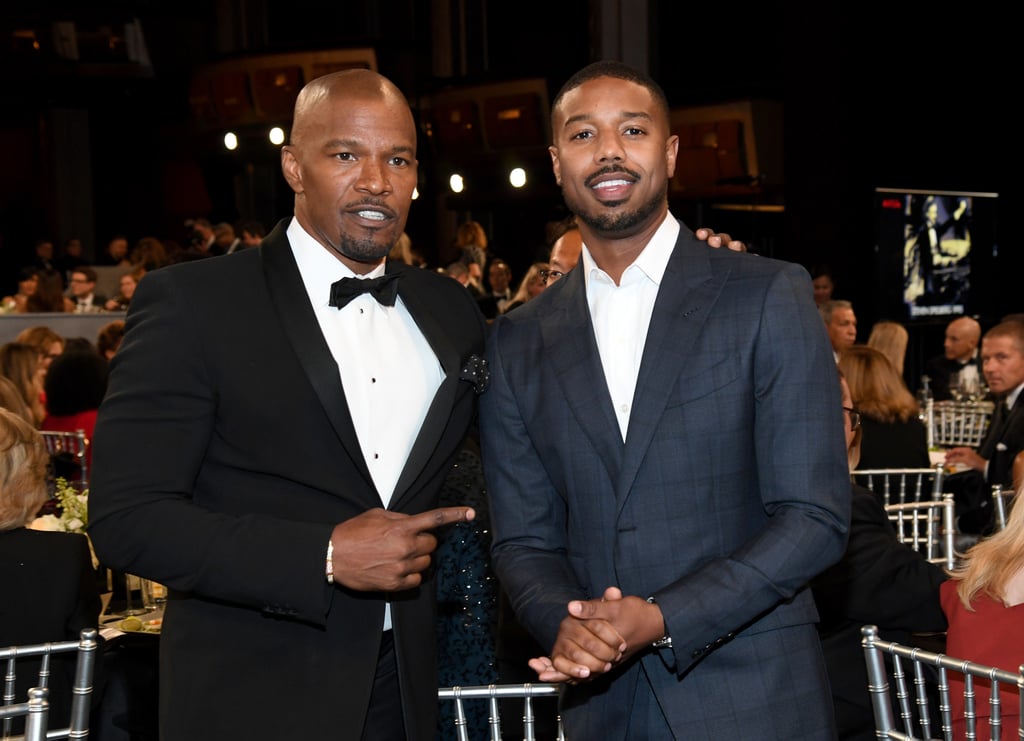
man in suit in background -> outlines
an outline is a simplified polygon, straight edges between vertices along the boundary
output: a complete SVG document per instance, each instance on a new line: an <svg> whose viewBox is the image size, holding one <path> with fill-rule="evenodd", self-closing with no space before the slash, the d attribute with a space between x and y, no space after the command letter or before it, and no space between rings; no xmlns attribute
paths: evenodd
<svg viewBox="0 0 1024 741"><path fill-rule="evenodd" d="M988 330L982 338L981 354L985 379L993 396L995 407L988 429L978 449L957 447L947 451L945 464L971 469L947 477L945 483L956 496L960 531L968 533L988 533L992 523L991 485L999 484L1009 490L1013 485L1012 467L1015 456L1024 449L1024 400L1020 399L1024 386L1024 323L1010 320L1000 323Z"/></svg>
<svg viewBox="0 0 1024 741"><path fill-rule="evenodd" d="M943 345L944 353L930 358L925 365L925 374L930 378L929 385L933 399L937 401L951 399L951 380L955 375L958 381L968 386L972 384L980 386L983 373L978 347L981 336L981 326L973 317L961 316L950 321L946 328Z"/></svg>
<svg viewBox="0 0 1024 741"><path fill-rule="evenodd" d="M849 519L849 483L835 366L804 268L766 258L707 248L668 212L667 184L675 169L678 139L670 133L665 93L649 77L614 61L587 66L565 84L552 106L554 172L568 206L577 215L584 246L579 266L523 307L494 321L488 347L492 386L481 400L481 439L493 520L495 569L520 621L548 651L530 662L539 680L567 682L561 709L568 737L589 739L748 738L823 739L835 734L809 579L842 556Z"/></svg>
<svg viewBox="0 0 1024 741"><path fill-rule="evenodd" d="M841 353L856 343L857 322L852 303L846 300L828 300L818 308L827 332L832 347L834 360L838 363Z"/></svg>
<svg viewBox="0 0 1024 741"><path fill-rule="evenodd" d="M298 95L290 144L282 149L282 172L295 194L295 218L284 220L254 249L149 272L133 299L95 434L90 533L103 563L162 583L171 588L160 645L160 736L168 741L218 739L433 740L437 710L433 580L429 568L437 527L474 517L468 506L435 508L442 482L463 442L487 378L481 373L485 323L469 293L441 275L384 260L405 226L417 177L416 128L406 99L389 80L369 70L344 70L313 80Z"/></svg>
<svg viewBox="0 0 1024 741"><path fill-rule="evenodd" d="M940 604L939 586L947 578L941 566L931 563L921 554L901 542L878 497L868 488L851 484L852 508L848 543L842 558L811 581L812 591L821 620L818 627L827 668L839 739L843 741L872 741L876 738L871 696L861 642L860 628L869 623L878 627L884 639L913 644L912 633L939 632L946 630L947 622ZM855 419L851 394L845 378L840 378L845 433L851 470L858 465L863 431L859 419Z"/></svg>

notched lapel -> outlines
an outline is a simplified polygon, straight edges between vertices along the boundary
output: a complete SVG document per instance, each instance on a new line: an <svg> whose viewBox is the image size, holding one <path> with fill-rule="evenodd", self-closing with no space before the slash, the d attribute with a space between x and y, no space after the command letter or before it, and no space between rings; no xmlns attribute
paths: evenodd
<svg viewBox="0 0 1024 741"><path fill-rule="evenodd" d="M616 494L622 502L630 489L679 375L688 362L692 363L694 345L723 288L729 269L712 272L709 248L683 229L664 274L653 311L637 381L627 434L623 466ZM710 363L714 359L704 358L701 362Z"/></svg>
<svg viewBox="0 0 1024 741"><path fill-rule="evenodd" d="M617 479L622 457L623 444L607 387L585 295L585 283L581 267L561 280L566 283L555 309L540 324L545 356L551 363L559 381L561 390L573 414L596 450L613 481Z"/></svg>

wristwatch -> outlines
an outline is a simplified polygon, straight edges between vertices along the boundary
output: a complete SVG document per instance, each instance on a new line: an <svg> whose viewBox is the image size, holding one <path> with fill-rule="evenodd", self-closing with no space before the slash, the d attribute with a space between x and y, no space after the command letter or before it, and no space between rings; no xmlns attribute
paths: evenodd
<svg viewBox="0 0 1024 741"><path fill-rule="evenodd" d="M672 648L672 637L667 632L662 638L658 639L651 644L651 647L660 649L661 648ZM652 595L647 597L647 602L651 604L656 604L655 597Z"/></svg>

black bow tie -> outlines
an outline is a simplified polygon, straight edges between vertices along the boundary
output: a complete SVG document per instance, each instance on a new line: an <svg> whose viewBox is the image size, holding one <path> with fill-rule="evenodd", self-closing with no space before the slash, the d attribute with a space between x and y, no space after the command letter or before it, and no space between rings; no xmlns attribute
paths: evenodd
<svg viewBox="0 0 1024 741"><path fill-rule="evenodd" d="M370 279L362 279L349 277L343 278L332 284L329 305L340 309L357 296L364 293L370 293L382 306L394 306L398 294L397 272Z"/></svg>

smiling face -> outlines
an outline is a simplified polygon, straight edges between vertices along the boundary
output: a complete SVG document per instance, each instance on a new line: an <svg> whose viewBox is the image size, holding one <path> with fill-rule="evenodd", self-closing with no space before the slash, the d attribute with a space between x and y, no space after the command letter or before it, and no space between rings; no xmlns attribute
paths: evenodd
<svg viewBox="0 0 1024 741"><path fill-rule="evenodd" d="M295 215L305 230L358 274L368 272L387 255L404 230L417 179L416 130L409 106L396 87L384 78L368 70L351 70L316 79L304 88L297 101L291 144L282 148L282 170L295 194Z"/></svg>
<svg viewBox="0 0 1024 741"><path fill-rule="evenodd" d="M667 213L668 180L674 173L679 138L670 134L667 113L651 92L638 82L605 76L584 82L563 95L553 111L554 144L549 149L556 179L561 186L566 205L579 219L586 243L591 245L591 235L609 239L621 239L641 234L653 234Z"/></svg>

